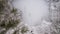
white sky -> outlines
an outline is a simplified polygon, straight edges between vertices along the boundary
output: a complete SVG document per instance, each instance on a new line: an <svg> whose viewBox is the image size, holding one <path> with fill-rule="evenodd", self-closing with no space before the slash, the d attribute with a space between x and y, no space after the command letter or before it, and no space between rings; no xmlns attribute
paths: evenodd
<svg viewBox="0 0 60 34"><path fill-rule="evenodd" d="M43 0L17 0L14 2L14 6L19 9L23 11L23 21L29 25L35 25L40 23L42 16L44 18L48 13L48 7L47 3Z"/></svg>

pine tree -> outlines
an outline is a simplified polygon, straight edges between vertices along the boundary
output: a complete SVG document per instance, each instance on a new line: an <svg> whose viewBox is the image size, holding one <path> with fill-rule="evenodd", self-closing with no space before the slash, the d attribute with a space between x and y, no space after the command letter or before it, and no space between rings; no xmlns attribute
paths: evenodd
<svg viewBox="0 0 60 34"><path fill-rule="evenodd" d="M7 31L8 30L11 28L17 27L16 26L19 22L20 24L20 19L18 19L17 15L18 17L17 13L18 15L17 10L17 9L12 6L10 2L12 1L6 0L0 0L0 30L1 28L0 34L5 34Z"/></svg>
<svg viewBox="0 0 60 34"><path fill-rule="evenodd" d="M13 0L0 0L0 34L18 34L16 33L20 30L19 29L17 26L21 21L19 18L20 15L17 14L19 14L17 9L15 7L14 8L12 4ZM25 27L24 25L21 29L20 29L22 34L28 31ZM9 30L12 30L13 28L14 32L12 33L9 33L9 31L12 32Z"/></svg>

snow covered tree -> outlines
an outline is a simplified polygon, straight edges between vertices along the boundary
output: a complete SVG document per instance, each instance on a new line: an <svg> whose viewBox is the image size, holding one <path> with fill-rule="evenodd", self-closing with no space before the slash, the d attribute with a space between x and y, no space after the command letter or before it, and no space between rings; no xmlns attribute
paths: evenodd
<svg viewBox="0 0 60 34"><path fill-rule="evenodd" d="M56 32L52 32L51 34L60 34L59 31L60 33L60 26L59 28L60 24L60 0L50 0L49 3L50 1L49 6L50 4L49 9L50 9L49 12L50 16L49 14L50 19L53 24L51 25L55 28L52 29Z"/></svg>
<svg viewBox="0 0 60 34"><path fill-rule="evenodd" d="M16 34L16 31L18 31L18 26L17 25L21 22L20 17L19 19L20 14L18 14L18 9L14 8L12 4L13 0L0 0L0 34ZM23 31L25 32L24 29ZM13 30L13 31L12 32L12 30Z"/></svg>

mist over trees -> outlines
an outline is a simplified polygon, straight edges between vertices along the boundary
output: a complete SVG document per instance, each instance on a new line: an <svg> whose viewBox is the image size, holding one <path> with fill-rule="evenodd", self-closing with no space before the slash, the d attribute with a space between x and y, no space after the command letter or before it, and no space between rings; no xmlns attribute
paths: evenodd
<svg viewBox="0 0 60 34"><path fill-rule="evenodd" d="M26 32L29 31L27 26L24 25L24 23L22 23L22 21L21 21L21 16L22 16L21 11L18 11L19 10L12 5L12 3L14 0L0 0L0 34L25 34ZM45 34L48 34L49 33L49 34L60 34L60 0L46 0L46 2L48 2L48 6L49 6L49 15L48 18L45 20L52 23L53 24L51 25L52 31L51 32L48 30L47 31L49 31L48 33L45 33ZM45 25L46 24L41 22L42 23L41 25L42 25L43 28L42 29L45 29L46 27L45 26L43 27L43 25ZM30 31L30 33L29 34L31 33L31 34L33 34L33 31ZM50 29L50 26L48 27ZM37 29L40 30L40 28ZM45 32L42 30L42 32ZM20 13L19 12L20 12ZM40 26L39 26L40 27ZM44 28L45 27L45 28ZM50 33L49 32L50 32ZM39 34L40 34L40 33Z"/></svg>

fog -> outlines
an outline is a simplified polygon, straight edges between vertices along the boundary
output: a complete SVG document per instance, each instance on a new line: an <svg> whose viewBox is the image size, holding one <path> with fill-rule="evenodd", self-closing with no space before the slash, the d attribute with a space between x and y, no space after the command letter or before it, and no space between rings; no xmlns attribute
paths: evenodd
<svg viewBox="0 0 60 34"><path fill-rule="evenodd" d="M41 19L46 17L48 14L48 6L47 2L46 2L43 0L16 0L16 2L15 0L13 4L15 8L20 9L23 13L22 17L23 15L22 19L23 17L23 21L24 23L29 25L32 26L36 25L41 23Z"/></svg>

